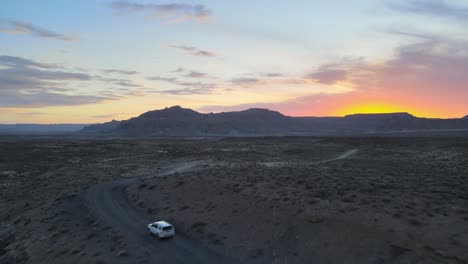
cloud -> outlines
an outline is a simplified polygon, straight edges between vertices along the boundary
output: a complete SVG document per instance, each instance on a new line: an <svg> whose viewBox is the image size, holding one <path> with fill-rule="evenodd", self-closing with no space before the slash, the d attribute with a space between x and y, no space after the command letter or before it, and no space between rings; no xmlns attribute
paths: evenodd
<svg viewBox="0 0 468 264"><path fill-rule="evenodd" d="M216 77L209 76L209 74L202 72L201 72L194 70L190 70L180 67L176 69L169 72L173 74L177 74L180 77L195 79L205 78L216 79Z"/></svg>
<svg viewBox="0 0 468 264"><path fill-rule="evenodd" d="M264 108L278 111L286 115L295 116L336 116L339 114L332 112L342 105L346 105L349 101L366 96L365 93L359 92L352 92L354 93L332 94L325 94L323 93L307 95L278 102L256 102L225 106L221 105L206 105L196 109L202 112L216 112L239 111L251 108Z"/></svg>
<svg viewBox="0 0 468 264"><path fill-rule="evenodd" d="M392 57L384 61L374 62L361 59L337 61L318 67L318 70L305 77L312 78L311 82L318 82L328 85L332 85L338 81L342 81L344 85L354 88L342 93L331 94L319 93L279 102L258 102L235 105L208 105L200 108L201 111L210 112L229 111L257 107L273 109L291 115L315 115L319 116L340 115L363 111L407 111L420 116L457 117L464 116L468 111L466 104L468 76L468 41L454 40L423 34L400 31L414 39L413 43L402 45L396 48ZM270 80L254 78L239 79L238 83L255 83L255 85L263 85Z"/></svg>
<svg viewBox="0 0 468 264"><path fill-rule="evenodd" d="M311 101L316 101L318 97L324 96L322 95L314 95L312 96L307 96L294 99L290 100L286 100L281 102L259 102L247 103L235 105L206 105L199 108L196 110L203 112L221 112L240 111L252 108L262 108L280 111L282 113L288 115L297 115L298 110L302 110L302 108L308 107L313 112L317 112L318 108L316 104L312 104Z"/></svg>
<svg viewBox="0 0 468 264"><path fill-rule="evenodd" d="M191 21L202 22L208 20L212 15L212 11L204 5L197 5L181 3L165 4L146 4L138 3L127 1L115 1L111 3L111 7L116 10L121 11L140 13L144 13L148 17L153 17L165 20L169 23L176 23L186 21Z"/></svg>
<svg viewBox="0 0 468 264"><path fill-rule="evenodd" d="M82 73L69 72L61 70L55 70L55 65L41 63L19 57L5 56L0 56L0 63L4 68L0 68L0 90L4 91L9 90L13 91L19 89L25 91L31 91L45 89L61 89L58 81L69 81L73 80L78 81L88 81L94 78L90 75Z"/></svg>
<svg viewBox="0 0 468 264"><path fill-rule="evenodd" d="M401 12L410 13L443 17L456 19L460 20L464 22L468 22L468 6L455 5L451 4L444 0L407 0L403 1L392 1L387 4L393 10Z"/></svg>
<svg viewBox="0 0 468 264"><path fill-rule="evenodd" d="M280 77L284 77L286 76L282 73L270 72L272 73L264 73L260 75L262 76L272 78Z"/></svg>
<svg viewBox="0 0 468 264"><path fill-rule="evenodd" d="M180 73L185 71L185 69L181 67L180 67L176 69L171 71L171 73Z"/></svg>
<svg viewBox="0 0 468 264"><path fill-rule="evenodd" d="M425 33L421 33L403 30L395 27L391 27L384 31L385 33L402 36L424 41L443 41L443 38L439 37L438 36Z"/></svg>
<svg viewBox="0 0 468 264"><path fill-rule="evenodd" d="M191 78L204 78L209 76L205 73L200 72L196 71L191 71L186 74L184 74L184 77Z"/></svg>
<svg viewBox="0 0 468 264"><path fill-rule="evenodd" d="M323 68L324 69L319 69L318 71L310 73L306 75L306 78L309 79L313 80L319 83L326 84L334 84L338 82L346 79L347 75L348 74L346 70L335 69Z"/></svg>
<svg viewBox="0 0 468 264"><path fill-rule="evenodd" d="M176 95L181 95L202 94L207 94L211 93L214 88L216 88L216 83L207 83L198 81L196 82L188 81L184 81L174 77L166 77L154 76L152 77L147 77L148 80L152 80L166 82L180 87L180 88L164 90L154 90L150 92L155 93L160 93Z"/></svg>
<svg viewBox="0 0 468 264"><path fill-rule="evenodd" d="M161 90L157 90L151 92L155 93L165 94L178 95L199 95L210 94L213 87L214 86L209 86L208 88L204 87L194 88L190 87L177 89Z"/></svg>
<svg viewBox="0 0 468 264"><path fill-rule="evenodd" d="M115 118L116 116L127 115L134 114L132 113L113 113L111 114L105 114L93 115L90 117L94 118L105 119Z"/></svg>
<svg viewBox="0 0 468 264"><path fill-rule="evenodd" d="M114 99L115 98L109 98L98 96L94 96L74 95L70 95L55 93L45 92L26 94L15 93L9 94L1 93L0 102L1 107L37 107L60 106L68 106L77 105L92 104Z"/></svg>
<svg viewBox="0 0 468 264"><path fill-rule="evenodd" d="M141 87L141 85L137 84L135 84L132 80L126 79L110 78L104 77L97 75L93 76L93 77L95 80L103 82L109 84L121 86L126 87Z"/></svg>
<svg viewBox="0 0 468 264"><path fill-rule="evenodd" d="M0 105L3 107L38 107L62 105L77 105L95 103L107 100L113 100L117 98L117 95L104 97L102 96L78 94L69 86L73 84L87 83L93 81L103 81L99 77L83 73L68 71L64 67L53 64L42 63L20 57L6 56L0 56Z"/></svg>
<svg viewBox="0 0 468 264"><path fill-rule="evenodd" d="M213 52L204 50L200 50L197 48L193 46L175 45L169 45L170 48L178 49L183 51L187 53L188 54L195 56L208 57L216 57L217 55Z"/></svg>
<svg viewBox="0 0 468 264"><path fill-rule="evenodd" d="M0 27L0 32L8 34L29 34L44 38L49 38L61 40L66 41L72 41L77 40L73 37L51 31L32 24L28 22L19 21L11 20L1 20Z"/></svg>
<svg viewBox="0 0 468 264"><path fill-rule="evenodd" d="M248 74L249 77L239 77L229 80L228 84L235 86L252 88L253 87L262 87L275 86L277 87L295 85L300 85L313 84L313 81L305 78L299 77L287 76L283 74L266 75L264 74Z"/></svg>
<svg viewBox="0 0 468 264"><path fill-rule="evenodd" d="M100 71L103 71L101 72L112 74L116 74L131 75L135 75L139 73L140 72L128 70L106 69L104 69Z"/></svg>
<svg viewBox="0 0 468 264"><path fill-rule="evenodd" d="M4 66L11 67L17 67L21 68L30 67L40 68L47 69L57 68L61 68L63 67L55 64L38 63L31 60L19 57L4 55L0 55L0 64Z"/></svg>
<svg viewBox="0 0 468 264"><path fill-rule="evenodd" d="M131 80L119 79L121 80L116 80L116 81L112 83L119 86L128 87L141 87L141 85L136 84L132 81Z"/></svg>
<svg viewBox="0 0 468 264"><path fill-rule="evenodd" d="M40 112L36 112L32 111L34 112L28 112L20 113L20 115L25 116L41 116L45 114Z"/></svg>
<svg viewBox="0 0 468 264"><path fill-rule="evenodd" d="M148 80L162 81L171 83L173 84L177 84L178 80L178 78L172 77L166 77L154 76L152 77L147 77Z"/></svg>
<svg viewBox="0 0 468 264"><path fill-rule="evenodd" d="M201 50L197 51L193 54L199 56L212 57L216 56L213 52Z"/></svg>
<svg viewBox="0 0 468 264"><path fill-rule="evenodd" d="M437 95L438 100L446 100L447 103L452 102L460 103L459 95L468 95L468 90L465 85L468 81L468 46L468 41L451 40L430 35L400 31L400 33L413 37L418 41L400 46L395 49L393 57L383 62L372 62L358 61L350 63L338 63L326 73L314 74L314 77L324 77L320 82L331 83L338 81L344 81L361 91L378 91L389 95L399 93L401 97L410 97L417 101Z"/></svg>
<svg viewBox="0 0 468 264"><path fill-rule="evenodd" d="M231 80L231 82L232 84L241 86L248 85L256 84L260 82L260 79L256 78L246 77L243 77L239 78L235 78Z"/></svg>

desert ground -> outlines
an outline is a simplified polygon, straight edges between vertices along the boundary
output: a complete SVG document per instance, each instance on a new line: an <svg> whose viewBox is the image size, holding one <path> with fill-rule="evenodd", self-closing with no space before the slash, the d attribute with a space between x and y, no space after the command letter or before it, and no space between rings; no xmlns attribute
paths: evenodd
<svg viewBox="0 0 468 264"><path fill-rule="evenodd" d="M339 138L293 137L201 139L77 139L63 137L23 137L1 136L0 141L0 263L468 263L468 138ZM174 223L177 234L173 239L158 240L147 232L146 224L161 219Z"/></svg>

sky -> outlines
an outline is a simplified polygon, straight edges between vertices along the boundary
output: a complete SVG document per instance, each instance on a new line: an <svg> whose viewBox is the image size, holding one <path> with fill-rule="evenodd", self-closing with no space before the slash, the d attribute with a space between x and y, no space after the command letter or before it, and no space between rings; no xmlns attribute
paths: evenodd
<svg viewBox="0 0 468 264"><path fill-rule="evenodd" d="M207 0L203 1L137 0L116 1L108 0L65 1L61 0L7 0L0 2L0 123L93 123L127 119L148 111L178 105L205 113L242 110L250 108L268 108L292 116L342 116L355 113L407 112L420 117L459 118L468 114L468 0L352 0L300 0L282 1L260 0Z"/></svg>

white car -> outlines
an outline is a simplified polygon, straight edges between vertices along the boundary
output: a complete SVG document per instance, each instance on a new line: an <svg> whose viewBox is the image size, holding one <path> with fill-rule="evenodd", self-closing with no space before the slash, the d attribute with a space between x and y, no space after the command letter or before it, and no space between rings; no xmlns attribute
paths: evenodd
<svg viewBox="0 0 468 264"><path fill-rule="evenodd" d="M155 235L158 238L162 238L171 237L175 235L175 230L173 226L169 223L165 221L158 221L148 225L148 228L151 234Z"/></svg>

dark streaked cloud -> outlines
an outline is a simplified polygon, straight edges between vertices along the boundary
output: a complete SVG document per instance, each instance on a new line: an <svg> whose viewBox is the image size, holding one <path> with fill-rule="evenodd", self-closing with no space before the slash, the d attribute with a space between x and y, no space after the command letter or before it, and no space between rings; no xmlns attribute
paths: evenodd
<svg viewBox="0 0 468 264"><path fill-rule="evenodd" d="M244 85L250 85L255 84L260 82L260 79L256 78L246 77L242 77L240 78L235 78L231 80L231 82L232 84L241 86Z"/></svg>
<svg viewBox="0 0 468 264"><path fill-rule="evenodd" d="M448 94L456 94L461 91L466 90L464 86L468 81L468 77L465 72L468 72L468 42L462 41L458 41L432 39L413 44L402 46L397 49L395 58L388 61L382 66L365 67L363 70L372 71L380 77L380 80L390 83L398 83L406 80L407 82L404 86L408 88L408 84L417 82L419 84L413 86L418 88L428 90L438 88L438 90L446 92ZM400 75L391 75L395 73ZM402 82L399 87L403 86Z"/></svg>
<svg viewBox="0 0 468 264"><path fill-rule="evenodd" d="M362 60L357 60L349 62L338 62L320 67L317 71L305 76L323 84L332 84L344 80L360 90L373 89L381 89L389 91L394 91L400 89L403 95L403 90L419 90L423 94L428 91L439 93L444 97L453 95L464 91L464 84L468 83L468 76L464 73L468 72L468 41L458 40L452 40L427 34L398 31L393 33L415 38L416 42L400 46L395 49L393 57L383 62L373 63Z"/></svg>
<svg viewBox="0 0 468 264"><path fill-rule="evenodd" d="M196 53L192 53L197 56L213 57L216 56L215 53L209 51L199 50L199 51L194 52Z"/></svg>
<svg viewBox="0 0 468 264"><path fill-rule="evenodd" d="M20 68L31 67L47 69L57 68L61 68L63 67L55 64L53 64L39 63L31 60L19 57L4 55L0 55L0 65L6 66L9 67L16 67Z"/></svg>
<svg viewBox="0 0 468 264"><path fill-rule="evenodd" d="M38 112L37 112L31 111L33 112L28 112L20 113L20 115L25 116L40 116L44 115L44 113Z"/></svg>
<svg viewBox="0 0 468 264"><path fill-rule="evenodd" d="M261 74L261 76L266 77L272 78L281 77L285 77L285 74L281 73L273 72L269 72L271 73L265 73Z"/></svg>
<svg viewBox="0 0 468 264"><path fill-rule="evenodd" d="M98 103L104 101L113 100L117 98L87 95L71 95L49 92L37 92L25 94L23 93L4 93L0 91L0 105L3 107L37 107L60 106L64 106L81 105Z"/></svg>
<svg viewBox="0 0 468 264"><path fill-rule="evenodd" d="M227 81L231 85L243 87L253 87L272 86L295 85L303 85L312 82L304 77L299 77L291 75L285 73L273 72L265 72L261 73L248 73L242 74Z"/></svg>
<svg viewBox="0 0 468 264"><path fill-rule="evenodd" d="M32 23L20 21L12 20L0 20L0 32L8 34L29 34L44 38L48 38L61 40L66 41L74 41L76 38L69 36L59 33L54 32L49 30L32 24Z"/></svg>
<svg viewBox="0 0 468 264"><path fill-rule="evenodd" d="M14 91L20 90L25 91L32 91L45 89L58 91L63 89L58 82L63 81L88 81L94 78L92 76L87 74L57 70L53 66L18 57L6 56L0 56L0 63L4 68L0 68L0 90L3 91L7 90Z"/></svg>
<svg viewBox="0 0 468 264"><path fill-rule="evenodd" d="M121 80L116 80L116 81L112 83L119 86L128 87L141 87L141 85L135 84L133 81L124 79L119 79Z"/></svg>
<svg viewBox="0 0 468 264"><path fill-rule="evenodd" d="M204 21L212 16L212 11L204 5L199 5L180 3L160 4L144 3L146 4L129 1L115 1L111 3L111 7L116 10L121 11L141 13L145 14L148 17L153 17L168 21L169 23L180 22L190 20L199 22Z"/></svg>
<svg viewBox="0 0 468 264"><path fill-rule="evenodd" d="M169 45L169 47L176 49L182 50L188 54L195 56L208 57L216 57L217 55L213 52L205 50L201 50L193 46L177 45Z"/></svg>
<svg viewBox="0 0 468 264"><path fill-rule="evenodd" d="M88 104L117 99L119 95L106 96L77 94L78 91L70 87L79 87L91 82L109 82L115 84L115 82L120 81L117 85L124 85L128 86L131 84L124 80L116 79L109 80L101 77L84 73L71 71L62 66L51 64L43 63L24 58L11 56L0 56L0 105L3 107L39 107L63 105L75 105Z"/></svg>
<svg viewBox="0 0 468 264"><path fill-rule="evenodd" d="M154 76L152 77L147 77L148 80L161 81L168 82L173 84L177 84L178 80L178 78L172 77L166 77Z"/></svg>
<svg viewBox="0 0 468 264"><path fill-rule="evenodd" d="M310 80L304 78L290 77L281 77L283 78L275 77L240 77L229 80L229 84L232 85L242 87L256 87L277 86L275 87L294 85L304 85L311 82Z"/></svg>
<svg viewBox="0 0 468 264"><path fill-rule="evenodd" d="M395 35L412 38L424 41L441 41L444 39L438 36L425 33L416 32L404 30L401 29L396 27L389 27L388 29L383 32L385 32L389 34Z"/></svg>
<svg viewBox="0 0 468 264"><path fill-rule="evenodd" d="M141 85L135 83L131 80L127 79L109 78L100 76L98 75L96 75L92 77L94 77L96 81L105 82L103 83L114 85L125 87L141 87Z"/></svg>
<svg viewBox="0 0 468 264"><path fill-rule="evenodd" d="M116 114L103 114L101 115L93 115L90 117L94 118L105 119L113 118Z"/></svg>
<svg viewBox="0 0 468 264"><path fill-rule="evenodd" d="M155 90L151 92L156 93L163 94L178 95L198 95L209 94L211 93L211 89L215 87L211 85L207 86L209 87L190 87L174 89L164 90Z"/></svg>
<svg viewBox="0 0 468 264"><path fill-rule="evenodd" d="M457 19L468 22L468 6L456 5L452 4L447 1L443 0L407 0L403 1L392 1L388 2L388 6L393 10L402 12L443 17Z"/></svg>
<svg viewBox="0 0 468 264"><path fill-rule="evenodd" d="M180 73L185 71L185 69L181 67L180 67L176 69L171 71L171 73Z"/></svg>
<svg viewBox="0 0 468 264"><path fill-rule="evenodd" d="M169 78L157 76L153 76L155 77L147 77L148 81L149 80L161 81L176 85L183 86L197 86L205 88L214 88L215 84L211 83L195 82L188 81L184 81L174 77Z"/></svg>
<svg viewBox="0 0 468 264"><path fill-rule="evenodd" d="M101 70L102 72L112 74L117 74L130 75L134 75L139 73L139 72L132 70L126 70L110 69L105 69Z"/></svg>
<svg viewBox="0 0 468 264"><path fill-rule="evenodd" d="M155 93L160 93L176 95L204 94L210 94L215 87L216 89L216 83L209 83L197 81L197 82L188 81L184 81L178 78L172 77L165 77L155 76L153 77L147 77L148 80L150 80L166 82L173 85L178 86L178 88L165 90L154 90L150 92Z"/></svg>
<svg viewBox="0 0 468 264"><path fill-rule="evenodd" d="M206 78L209 79L216 79L218 78L209 75L209 74L195 70L190 70L180 67L176 69L169 72L170 73L176 75L177 75L180 77L196 79Z"/></svg>
<svg viewBox="0 0 468 264"><path fill-rule="evenodd" d="M196 71L191 71L183 75L184 77L191 78L203 78L208 77L208 74Z"/></svg>
<svg viewBox="0 0 468 264"><path fill-rule="evenodd" d="M370 102L385 103L392 106L399 107L406 111L421 110L429 113L434 109L447 116L463 113L466 109L466 98L468 98L468 90L466 86L468 80L468 41L460 40L454 40L417 33L401 31L405 35L415 38L415 42L403 45L395 49L393 56L385 61L371 62L360 59L348 61L339 61L324 65L307 77L313 78L313 82L332 84L342 80L354 89L341 93L313 93L307 96L275 103L263 102L227 106L217 105L208 105L198 109L205 112L232 111L255 107L274 109L285 113L310 115L310 113L321 115L328 113L337 106L344 107L353 107L357 104Z"/></svg>
<svg viewBox="0 0 468 264"><path fill-rule="evenodd" d="M95 118L104 119L114 118L114 117L122 115L127 115L132 114L134 113L114 113L110 114L106 114L92 115L91 117Z"/></svg>
<svg viewBox="0 0 468 264"><path fill-rule="evenodd" d="M309 79L313 80L319 83L326 84L334 84L339 81L345 80L348 74L346 70L336 69L332 69L324 68L306 75L306 78Z"/></svg>

